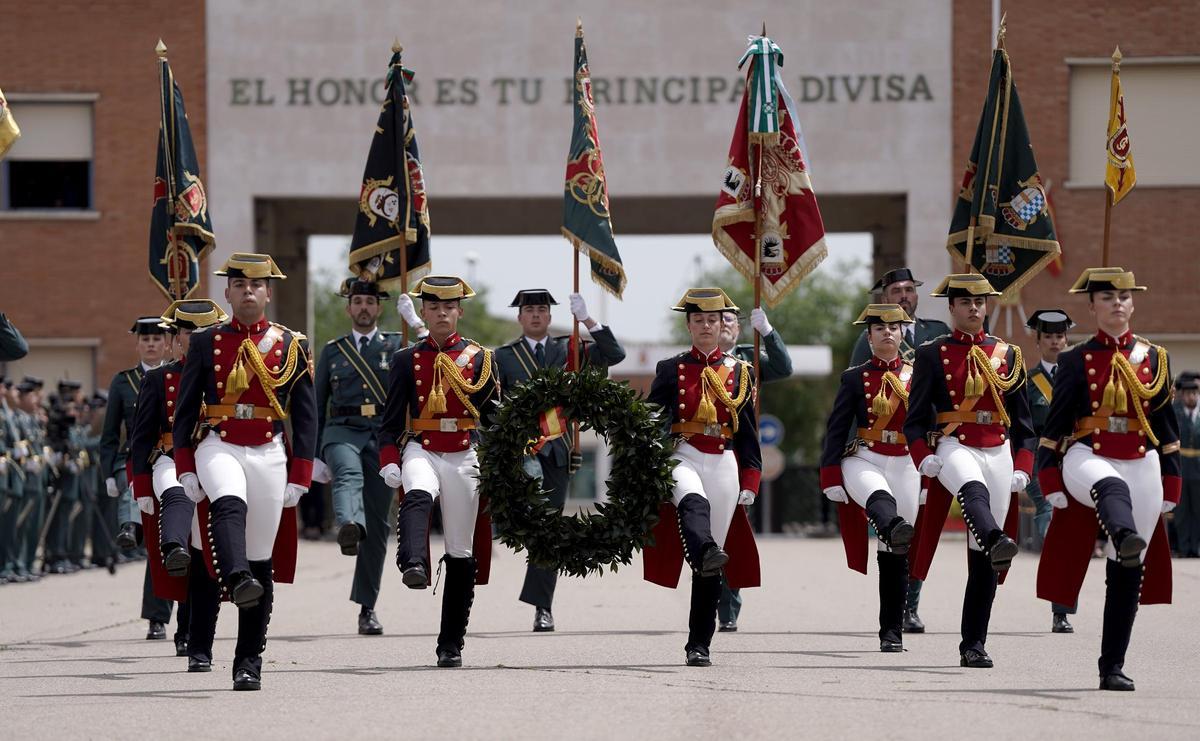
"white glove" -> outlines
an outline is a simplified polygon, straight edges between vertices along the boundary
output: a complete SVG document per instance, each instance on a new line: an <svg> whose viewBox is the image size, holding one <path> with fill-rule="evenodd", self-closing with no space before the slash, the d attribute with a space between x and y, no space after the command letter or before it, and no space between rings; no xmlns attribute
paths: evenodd
<svg viewBox="0 0 1200 741"><path fill-rule="evenodd" d="M738 504L743 505L753 505L756 499L756 494L749 490L741 490L738 497Z"/></svg>
<svg viewBox="0 0 1200 741"><path fill-rule="evenodd" d="M1030 482L1029 476L1024 472L1019 470L1015 470L1012 477L1011 486L1011 492L1020 492L1024 490Z"/></svg>
<svg viewBox="0 0 1200 741"><path fill-rule="evenodd" d="M752 326L761 336L765 337L773 332L773 327L769 322L765 311L758 307L756 307L751 310L750 321Z"/></svg>
<svg viewBox="0 0 1200 741"><path fill-rule="evenodd" d="M933 478L937 477L943 467L943 461L938 455L932 454L923 459L919 467L919 472L924 476L928 478Z"/></svg>
<svg viewBox="0 0 1200 741"><path fill-rule="evenodd" d="M116 478L110 477L105 480L106 493L109 498L116 498L120 496L120 492L115 479Z"/></svg>
<svg viewBox="0 0 1200 741"><path fill-rule="evenodd" d="M312 480L319 483L330 483L332 478L330 468L320 459L318 458L313 460Z"/></svg>
<svg viewBox="0 0 1200 741"><path fill-rule="evenodd" d="M201 502L206 496L200 486L196 473L185 473L179 476L179 481L185 492L185 494L192 502L197 503Z"/></svg>
<svg viewBox="0 0 1200 741"><path fill-rule="evenodd" d="M389 488L395 489L401 487L402 481L401 470L399 466L393 463L389 463L381 469L380 474Z"/></svg>
<svg viewBox="0 0 1200 741"><path fill-rule="evenodd" d="M575 319L581 322L586 322L589 316L585 301L581 295L577 293L572 293L569 297L570 310Z"/></svg>
<svg viewBox="0 0 1200 741"><path fill-rule="evenodd" d="M823 494L831 501L837 503L846 503L849 501L848 494L844 487L840 486L834 486L823 489Z"/></svg>
<svg viewBox="0 0 1200 741"><path fill-rule="evenodd" d="M1164 500L1162 504L1162 513L1165 514L1172 512L1176 508L1176 503Z"/></svg>
<svg viewBox="0 0 1200 741"><path fill-rule="evenodd" d="M1054 509L1065 509L1068 505L1068 500L1066 494L1063 492L1054 492L1045 497L1047 501L1051 504Z"/></svg>
<svg viewBox="0 0 1200 741"><path fill-rule="evenodd" d="M406 293L401 293L396 302L398 313L411 328L419 329L425 327L424 323L418 315L411 297Z"/></svg>
<svg viewBox="0 0 1200 741"><path fill-rule="evenodd" d="M139 510L147 515L154 515L154 502L153 497L141 497L139 498L135 498Z"/></svg>
<svg viewBox="0 0 1200 741"><path fill-rule="evenodd" d="M921 488L919 495L919 506L923 506L927 503L928 491L928 487L924 488Z"/></svg>
<svg viewBox="0 0 1200 741"><path fill-rule="evenodd" d="M298 504L301 498L308 490L308 488L294 483L288 483L285 490L285 495L283 505L285 508L294 507Z"/></svg>

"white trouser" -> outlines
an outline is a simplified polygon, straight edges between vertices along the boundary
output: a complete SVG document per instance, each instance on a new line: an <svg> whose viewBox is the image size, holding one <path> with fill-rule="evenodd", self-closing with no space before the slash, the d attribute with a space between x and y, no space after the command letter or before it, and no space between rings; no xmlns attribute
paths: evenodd
<svg viewBox="0 0 1200 741"><path fill-rule="evenodd" d="M919 507L920 476L915 467L910 456L888 456L860 447L854 454L843 459L841 464L844 487L854 502L865 509L867 500L876 491L888 491L896 499L897 513L910 524L915 523ZM882 541L878 541L878 551L891 551Z"/></svg>
<svg viewBox="0 0 1200 741"><path fill-rule="evenodd" d="M176 467L172 457L165 455L160 455L153 464L152 475L153 490L156 500L157 511L161 514L161 502L163 494L170 488L183 488L177 479ZM201 541L197 514L193 512L191 531L191 543L198 545Z"/></svg>
<svg viewBox="0 0 1200 741"><path fill-rule="evenodd" d="M710 507L710 525L713 538L717 545L723 549L736 506L740 490L739 471L735 454L728 449L719 454L705 454L684 441L679 444L671 458L679 462L671 473L675 483L673 489L673 502L677 506L683 497L689 494L696 494L708 500Z"/></svg>
<svg viewBox="0 0 1200 741"><path fill-rule="evenodd" d="M1091 496L1091 488L1100 480L1114 477L1122 479L1130 490L1132 512L1137 532L1148 544L1156 531L1161 513L1163 498L1160 462L1157 450L1148 450L1144 458L1125 460L1110 458L1098 455L1085 444L1075 443L1067 450L1062 465L1063 481L1068 492L1077 502L1092 509L1096 506ZM1115 547L1110 537L1104 546L1108 559L1116 559Z"/></svg>
<svg viewBox="0 0 1200 741"><path fill-rule="evenodd" d="M453 557L471 557L479 502L478 491L478 460L474 447L460 452L441 453L428 451L418 442L410 441L403 450L402 485L406 492L421 490L427 492L436 499L440 497L445 549L446 555Z"/></svg>
<svg viewBox="0 0 1200 741"><path fill-rule="evenodd" d="M988 448L977 448L964 445L952 437L942 437L935 452L943 461L943 467L937 478L950 494L956 497L963 485L971 481L982 482L988 490L990 509L998 527L1003 528L1011 501L1014 466L1008 443ZM971 534L968 541L968 548L975 550L983 550Z"/></svg>
<svg viewBox="0 0 1200 741"><path fill-rule="evenodd" d="M210 500L214 502L223 497L234 496L247 504L246 543L248 561L262 561L271 558L282 511L288 477L286 452L280 435L276 435L270 442L260 446L244 446L225 443L216 432L211 432L195 449L195 460L199 482Z"/></svg>

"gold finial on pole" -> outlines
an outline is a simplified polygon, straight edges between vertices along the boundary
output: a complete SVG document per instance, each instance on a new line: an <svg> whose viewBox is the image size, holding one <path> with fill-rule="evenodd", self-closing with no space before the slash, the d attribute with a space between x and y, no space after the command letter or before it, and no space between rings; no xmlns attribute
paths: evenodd
<svg viewBox="0 0 1200 741"><path fill-rule="evenodd" d="M1121 62L1123 57L1118 46L1116 46L1111 58L1113 64L1112 68L1114 73L1119 72Z"/></svg>
<svg viewBox="0 0 1200 741"><path fill-rule="evenodd" d="M167 48L161 38L160 38L156 44L155 51L158 57L165 60L167 53Z"/></svg>
<svg viewBox="0 0 1200 741"><path fill-rule="evenodd" d="M583 27L581 18L577 16L576 33L576 37L583 37Z"/></svg>
<svg viewBox="0 0 1200 741"><path fill-rule="evenodd" d="M403 50L403 46L397 37L395 37L391 49L393 53L401 53Z"/></svg>
<svg viewBox="0 0 1200 741"><path fill-rule="evenodd" d="M1007 13L1005 11L1001 17L997 33L996 48L1001 49L1005 48L1006 24Z"/></svg>

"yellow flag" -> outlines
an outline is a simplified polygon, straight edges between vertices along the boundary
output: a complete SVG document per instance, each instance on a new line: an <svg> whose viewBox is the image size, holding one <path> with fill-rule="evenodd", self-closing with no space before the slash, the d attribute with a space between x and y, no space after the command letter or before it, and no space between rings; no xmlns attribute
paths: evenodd
<svg viewBox="0 0 1200 741"><path fill-rule="evenodd" d="M1129 135L1127 130L1125 108L1118 66L1114 64L1111 81L1110 107L1107 131L1107 163L1105 179L1106 185L1112 193L1112 204L1116 204L1133 189L1136 183L1136 176ZM1120 59L1115 54L1113 59Z"/></svg>
<svg viewBox="0 0 1200 741"><path fill-rule="evenodd" d="M21 133L12 115L2 91L0 89L0 159L2 159L15 141L20 137Z"/></svg>

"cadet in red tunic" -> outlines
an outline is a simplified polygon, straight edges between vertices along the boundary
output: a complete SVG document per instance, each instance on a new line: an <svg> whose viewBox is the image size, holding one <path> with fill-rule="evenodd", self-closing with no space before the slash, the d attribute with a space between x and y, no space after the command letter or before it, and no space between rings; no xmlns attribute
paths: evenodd
<svg viewBox="0 0 1200 741"><path fill-rule="evenodd" d="M922 475L930 479L927 503L920 519L911 570L914 577L925 579L953 495L958 499L970 536L968 543L968 578L964 598L961 628L960 665L988 669L994 665L984 646L998 580L997 572L1005 572L1019 549L1014 541L1016 522L1015 492L1023 490L1029 481L1035 443L1025 382L1026 376L1020 349L982 331L987 297L999 295L982 274L950 274L931 295L948 298L954 332L922 344L916 351L908 412L903 428L914 463Z"/></svg>
<svg viewBox="0 0 1200 741"><path fill-rule="evenodd" d="M440 499L444 535L446 571L439 638L436 651L438 667L461 667L461 655L476 583L486 584L490 554L490 526L478 488L478 462L475 450L482 418L488 418L499 395L499 379L492 352L456 332L463 310L460 302L476 294L458 277L427 276L409 294L422 299L421 315L430 333L422 340L393 355L387 399L379 435L381 474L388 486L404 490L397 521L397 562L407 586L422 590L429 585L430 561L428 546L429 524L434 499Z"/></svg>
<svg viewBox="0 0 1200 741"><path fill-rule="evenodd" d="M258 690L261 686L261 657L272 606L274 581L291 582L294 573L296 541L295 505L310 485L317 429L310 356L305 337L266 319L265 310L271 298L271 281L285 278L269 255L235 252L215 275L228 277L225 295L235 317L228 322L193 334L183 371L173 427L174 457L180 483L194 502L207 497L207 531L214 570L232 601L240 607L238 637L233 668L234 690ZM284 420L291 420L290 452L284 441ZM199 430L199 442L193 446L193 435Z"/></svg>
<svg viewBox="0 0 1200 741"><path fill-rule="evenodd" d="M172 429L182 370L192 332L228 320L227 315L210 299L176 301L162 314L160 326L175 335L182 358L148 371L142 381L129 440L129 462L135 500L141 511L154 593L158 597L179 602L180 626L185 632L175 637L177 656L189 656L188 670L194 672L211 671L211 648L215 623L211 620L220 606L217 586L208 576L204 563L195 503L186 494L178 479L173 453Z"/></svg>
<svg viewBox="0 0 1200 741"><path fill-rule="evenodd" d="M1180 499L1182 478L1178 421L1172 406L1169 362L1166 350L1130 332L1134 292L1146 289L1137 285L1133 274L1118 267L1086 269L1070 291L1089 294L1089 309L1099 326L1095 337L1060 354L1050 409L1038 450L1040 488L1055 508L1039 567L1038 596L1055 602L1074 604L1087 569L1097 518L1108 536L1105 601L1099 667L1100 689L1134 691L1134 683L1122 670L1139 600L1144 604L1170 602L1170 557L1162 514L1170 511Z"/></svg>
<svg viewBox="0 0 1200 741"><path fill-rule="evenodd" d="M718 348L723 313L740 311L720 288L690 288L673 310L686 313L693 346L689 351L659 362L647 400L663 407L665 425L676 439L673 500L655 534L656 545L645 550L644 563L646 579L673 588L677 583L683 558L693 571L688 641L684 649L688 666L709 666L723 567L730 588L759 586L758 556L743 506L754 503L761 475L761 458L754 401L755 393L751 366ZM677 522L679 537L671 532Z"/></svg>
<svg viewBox="0 0 1200 741"><path fill-rule="evenodd" d="M912 462L902 429L905 420L913 369L900 356L900 346L906 325L914 322L897 304L870 304L854 324L867 325L867 339L873 356L865 362L845 370L827 425L820 470L821 488L830 500L839 503L839 521L849 567L866 574L866 525L868 521L878 536L880 651L903 652L902 626L908 586L908 552L919 510L920 478Z"/></svg>

